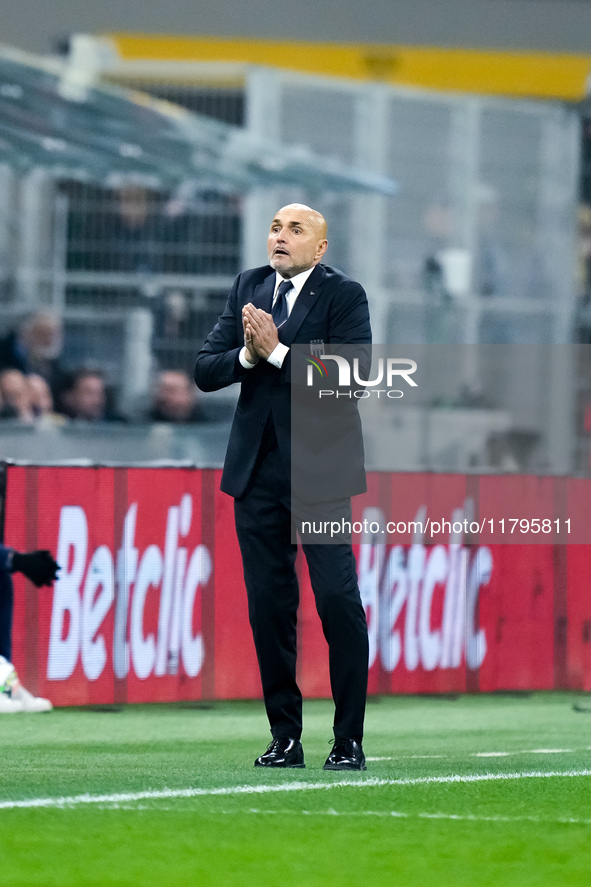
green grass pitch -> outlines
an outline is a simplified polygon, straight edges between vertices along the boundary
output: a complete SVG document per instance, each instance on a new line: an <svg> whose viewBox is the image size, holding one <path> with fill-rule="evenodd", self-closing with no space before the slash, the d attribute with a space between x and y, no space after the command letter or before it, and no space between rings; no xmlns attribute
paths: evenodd
<svg viewBox="0 0 591 887"><path fill-rule="evenodd" d="M591 884L591 700L567 694L536 694L529 696L462 696L456 699L417 697L376 698L369 701L366 734L367 773L324 773L321 767L330 747L332 704L322 701L306 702L304 741L307 769L269 772L252 766L270 736L260 702L196 704L191 706L131 706L118 710L59 709L45 715L4 715L0 721L3 766L0 778L0 847L2 880L5 885L214 885L218 887L356 887L367 885L478 887L559 887Z"/></svg>

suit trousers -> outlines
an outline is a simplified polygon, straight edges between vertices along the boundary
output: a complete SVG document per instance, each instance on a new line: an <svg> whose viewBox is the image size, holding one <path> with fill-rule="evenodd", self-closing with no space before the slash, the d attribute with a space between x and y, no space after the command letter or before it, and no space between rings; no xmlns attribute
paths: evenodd
<svg viewBox="0 0 591 887"><path fill-rule="evenodd" d="M298 585L295 567L297 547L293 540L289 474L271 434L271 442L262 447L252 479L244 496L235 500L236 529L242 556L250 619L260 671L265 704L272 735L299 739L302 731L302 695L296 681ZM317 610L328 645L331 688L335 705L334 734L336 738L362 738L367 690L369 648L366 619L358 587L355 559L350 543L326 544L307 543L302 546L307 562ZM350 509L350 499L344 503Z"/></svg>
<svg viewBox="0 0 591 887"><path fill-rule="evenodd" d="M13 585L12 576L7 570L0 570L0 655L7 659L8 661L12 661L12 633L13 611Z"/></svg>

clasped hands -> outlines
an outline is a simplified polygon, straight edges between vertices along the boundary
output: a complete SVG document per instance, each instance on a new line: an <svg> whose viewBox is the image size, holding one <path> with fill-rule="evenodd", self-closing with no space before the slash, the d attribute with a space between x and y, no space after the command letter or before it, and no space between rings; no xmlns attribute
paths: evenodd
<svg viewBox="0 0 591 887"><path fill-rule="evenodd" d="M256 308L252 303L247 303L242 310L242 317L246 355L247 359L252 363L256 363L261 357L267 359L279 342L276 326L271 315L260 308Z"/></svg>

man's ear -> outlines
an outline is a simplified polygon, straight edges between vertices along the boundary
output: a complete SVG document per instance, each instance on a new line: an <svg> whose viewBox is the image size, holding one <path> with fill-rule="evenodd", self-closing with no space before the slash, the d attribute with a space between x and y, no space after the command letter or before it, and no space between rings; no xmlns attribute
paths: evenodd
<svg viewBox="0 0 591 887"><path fill-rule="evenodd" d="M316 253L316 258L319 259L324 255L327 249L328 244L328 240L322 240L318 245Z"/></svg>

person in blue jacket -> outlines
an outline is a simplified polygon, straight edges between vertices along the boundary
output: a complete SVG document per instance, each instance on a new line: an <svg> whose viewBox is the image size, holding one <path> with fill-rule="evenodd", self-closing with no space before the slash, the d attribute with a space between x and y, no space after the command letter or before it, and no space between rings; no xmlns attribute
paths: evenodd
<svg viewBox="0 0 591 887"><path fill-rule="evenodd" d="M51 701L40 697L36 697L23 687L19 680L12 662L13 581L11 576L15 572L23 573L36 587L50 586L57 577L58 565L48 550L38 550L27 553L21 553L12 548L0 545L0 713L31 712L49 711L52 707Z"/></svg>

